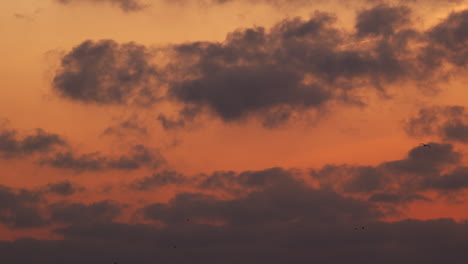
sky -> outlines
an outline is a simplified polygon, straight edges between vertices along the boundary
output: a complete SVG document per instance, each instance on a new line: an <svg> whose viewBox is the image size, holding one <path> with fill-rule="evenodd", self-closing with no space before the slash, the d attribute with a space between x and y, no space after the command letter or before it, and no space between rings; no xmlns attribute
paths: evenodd
<svg viewBox="0 0 468 264"><path fill-rule="evenodd" d="M5 263L285 263L465 263L468 231L468 110L466 89L468 60L468 2L464 0L287 0L8 0L0 2L0 94L0 262Z"/></svg>

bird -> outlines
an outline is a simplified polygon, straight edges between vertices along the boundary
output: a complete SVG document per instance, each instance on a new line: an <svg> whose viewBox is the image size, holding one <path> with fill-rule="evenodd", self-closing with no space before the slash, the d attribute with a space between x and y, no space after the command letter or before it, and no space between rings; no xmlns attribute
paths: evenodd
<svg viewBox="0 0 468 264"><path fill-rule="evenodd" d="M421 143L422 146L425 147L431 148L431 146L429 144Z"/></svg>
<svg viewBox="0 0 468 264"><path fill-rule="evenodd" d="M362 229L365 229L365 227L362 227Z"/></svg>
<svg viewBox="0 0 468 264"><path fill-rule="evenodd" d="M176 249L177 248L174 244L173 248Z"/></svg>
<svg viewBox="0 0 468 264"><path fill-rule="evenodd" d="M190 221L191 220L187 218L186 221Z"/></svg>

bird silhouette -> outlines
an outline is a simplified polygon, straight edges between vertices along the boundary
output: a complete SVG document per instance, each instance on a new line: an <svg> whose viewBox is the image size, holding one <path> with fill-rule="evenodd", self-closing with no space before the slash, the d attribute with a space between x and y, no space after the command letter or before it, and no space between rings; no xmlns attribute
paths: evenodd
<svg viewBox="0 0 468 264"><path fill-rule="evenodd" d="M430 150L431 146L429 144L421 143L422 146L425 147L429 148Z"/></svg>

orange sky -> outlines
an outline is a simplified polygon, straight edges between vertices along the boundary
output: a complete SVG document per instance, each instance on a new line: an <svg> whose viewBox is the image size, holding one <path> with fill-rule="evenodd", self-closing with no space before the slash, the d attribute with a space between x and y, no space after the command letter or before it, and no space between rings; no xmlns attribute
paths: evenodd
<svg viewBox="0 0 468 264"><path fill-rule="evenodd" d="M396 84L389 90L394 98L382 99L373 91L363 90L367 106L363 108L338 104L332 107L315 122L306 119L290 122L285 126L273 129L264 128L255 116L246 122L227 123L214 116L204 116L190 128L173 131L164 131L156 118L162 109L158 105L147 108L131 106L101 106L64 99L53 91L51 81L63 55L85 40L112 39L118 43L134 42L151 48L196 41L224 41L226 34L240 28L262 26L268 29L283 19L299 16L306 20L316 9L336 13L339 27L352 31L357 11L369 6L364 0L351 5L352 9L336 1L327 1L302 7L286 6L282 8L264 3L250 4L242 0L222 5L172 4L162 1L146 1L152 6L139 12L126 13L115 6L84 1L63 5L53 1L20 0L0 2L0 34L2 38L0 46L0 90L0 119L9 121L7 126L26 136L37 127L61 135L69 142L72 149L78 153L100 152L106 155L119 155L127 151L129 145L142 144L153 149L158 149L167 161L166 168L194 177L198 173L210 174L214 171L229 171L261 170L273 167L308 169L313 168L319 169L328 164L346 164L376 166L384 162L404 159L409 151L423 142L441 142L436 136L413 138L405 133L401 122L415 115L420 108L435 105L467 105L466 77L457 74L450 82L443 82L437 95L422 95L413 83ZM105 185L121 186L154 173L149 167L133 171L74 172L38 165L35 157L0 160L0 184L16 188L39 188L50 183L67 179L87 188L87 193L73 195L69 200L87 203L104 199L112 199L137 206L137 199L153 202L168 200L185 187L172 186L156 192L133 193L120 186L106 193L101 191ZM416 202L403 209L406 214L401 217L427 219L445 217L457 219L468 219L468 211L465 204L450 204L444 199L432 202ZM468 3L463 1L458 4L416 5L414 9L415 26L421 31L430 28L453 11L467 9ZM106 128L134 115L148 128L148 135L126 135L122 138L101 135ZM466 145L454 142L455 149L466 155ZM10 238L25 236L25 231L18 231L17 235L6 236ZM47 232L37 231L38 238L47 237ZM167 109L174 111L176 107L169 105ZM13 229L8 234L16 234ZM22 19L14 15L21 14Z"/></svg>

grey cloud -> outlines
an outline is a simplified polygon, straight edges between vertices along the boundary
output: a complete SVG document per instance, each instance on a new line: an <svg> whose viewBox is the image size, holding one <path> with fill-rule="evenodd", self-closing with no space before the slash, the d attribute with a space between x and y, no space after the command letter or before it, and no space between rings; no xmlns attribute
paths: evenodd
<svg viewBox="0 0 468 264"><path fill-rule="evenodd" d="M78 192L86 190L85 189L85 188L77 186L71 182L69 181L61 181L63 182L49 183L47 186L47 191L51 193L55 193L60 195L67 196L72 195Z"/></svg>
<svg viewBox="0 0 468 264"><path fill-rule="evenodd" d="M377 192L367 201L344 196L328 188L313 188L294 176L296 171L277 168L256 171L232 172L216 172L207 176L213 184L208 187L224 186L222 181L255 189L247 194L228 198L200 193L179 193L167 203L155 203L146 205L137 212L146 219L164 224L116 223L116 218L122 213L123 205L110 201L104 201L88 204L62 202L50 205L52 220L67 225L54 229L54 233L63 236L63 239L48 241L25 239L10 241L0 241L0 261L13 264L34 262L49 263L62 263L65 258L71 264L113 261L120 263L152 263L157 262L186 263L195 261L205 263L283 263L287 262L302 263L344 263L427 263L434 264L446 261L462 264L468 255L465 249L468 226L466 222L456 222L450 219L414 220L410 219L396 222L380 221L384 215L375 203L383 203L391 206L416 200L424 200L423 196L415 194L389 193ZM330 166L320 171L320 177L347 172L351 166ZM351 169L352 173L373 175L373 169L366 166ZM38 201L32 193L23 193L25 201ZM354 230L363 225L365 229Z"/></svg>
<svg viewBox="0 0 468 264"><path fill-rule="evenodd" d="M321 188L330 189L337 189L349 193L371 193L386 188L388 184L392 182L392 178L390 177L385 169L379 166L374 167L370 166L357 166L344 164L342 165L326 165L320 169L314 169L310 170L310 177L319 181Z"/></svg>
<svg viewBox="0 0 468 264"><path fill-rule="evenodd" d="M55 147L67 145L65 141L60 135L49 133L41 129L36 129L34 134L27 135L22 138L18 137L18 133L16 130L0 129L0 153L3 154L1 158L11 158L25 155L29 155L40 152L44 153L52 151Z"/></svg>
<svg viewBox="0 0 468 264"><path fill-rule="evenodd" d="M174 119L170 118L163 114L160 114L157 118L158 122L159 120L162 126L165 130L169 130L179 128L181 128L185 126L185 121L182 119Z"/></svg>
<svg viewBox="0 0 468 264"><path fill-rule="evenodd" d="M190 181L187 178L180 174L174 171L161 171L163 172L156 173L151 176L141 179L137 180L130 184L130 188L135 190L144 191L152 190L156 188L165 186L169 184L180 184L185 183Z"/></svg>
<svg viewBox="0 0 468 264"><path fill-rule="evenodd" d="M409 151L408 156L406 159L383 163L383 166L393 171L401 173L430 174L437 174L443 170L446 166L457 165L461 160L461 155L459 152L455 152L452 144L441 144L432 142L428 144L432 147L429 149L423 146L416 147Z"/></svg>
<svg viewBox="0 0 468 264"><path fill-rule="evenodd" d="M312 18L305 20L298 18L284 20L272 27L270 31L260 27L234 31L228 35L225 41L220 43L208 42L199 42L175 45L174 49L180 61L174 60L171 69L187 68L170 85L169 96L187 104L192 104L206 107L226 122L240 120L248 116L259 114L265 119L264 126L271 127L289 119L292 113L323 108L328 101L339 100L354 104L361 102L352 94L356 84L374 87L385 96L386 85L400 81L414 81L419 82L425 80L432 69L418 59L424 48L415 52L408 48L411 43L425 44L420 32L408 27L401 28L393 25L390 34L388 29L375 29L378 34L388 34L383 38L373 39L373 43L365 48L356 48L347 44L348 39L358 39L358 33L343 32L335 26L335 17L329 14L317 12ZM387 12L402 19L394 18L394 24L401 24L406 18L408 10L403 7L379 6L366 12ZM365 23L376 27L376 23L363 19L358 26L362 32L372 30L363 28ZM308 78L314 81L305 82Z"/></svg>
<svg viewBox="0 0 468 264"><path fill-rule="evenodd" d="M102 3L106 2L119 7L122 11L127 12L135 12L140 11L146 8L147 6L143 4L138 0L54 0L62 4L67 5L73 2L85 2L98 3Z"/></svg>
<svg viewBox="0 0 468 264"><path fill-rule="evenodd" d="M124 104L151 105L161 100L181 104L187 109L197 109L185 117L181 111L179 117L172 119L161 113L159 120L165 129L182 127L191 119L207 111L227 122L241 121L251 117L260 118L265 127L276 127L288 121L293 116L311 111L321 111L332 101L364 105L355 92L356 87L374 88L379 94L387 96L387 85L399 82L416 82L419 87L428 87L427 83L436 85L443 74L441 58L447 58L446 62L456 66L463 66L450 58L450 52L459 52L459 46L440 42L437 36L448 35L457 43L463 40L458 37L463 31L464 11L455 13L426 32L416 30L409 25L410 12L407 7L395 5L378 5L358 13L355 32L346 32L335 24L337 18L332 14L317 12L309 19L294 18L281 21L268 30L261 27L239 29L229 33L223 42L194 42L172 45L165 49L168 63L157 67L150 63L152 56L145 47L132 43L120 45L109 39L97 42L85 41L63 57L62 64L54 79L53 86L62 96L78 101L101 104ZM350 41L362 42L362 36L374 35L365 46L350 45Z"/></svg>
<svg viewBox="0 0 468 264"><path fill-rule="evenodd" d="M404 127L406 132L412 137L431 136L437 136L445 140L464 143L468 143L468 113L464 107L455 105L456 106L436 106L421 108L416 116L409 118L406 122Z"/></svg>
<svg viewBox="0 0 468 264"><path fill-rule="evenodd" d="M60 152L51 157L45 158L41 160L40 164L62 169L72 169L80 172L88 170L93 171L98 171L104 169L104 163L106 159L104 157L100 157L98 153L83 154L79 156L75 156L72 152Z"/></svg>
<svg viewBox="0 0 468 264"><path fill-rule="evenodd" d="M244 171L240 172L230 171L216 171L208 175L202 174L197 176L196 187L205 190L221 190L236 194L246 193L253 190L266 188L277 185L287 185L300 180L292 176L292 171L277 167L263 170L253 171Z"/></svg>
<svg viewBox="0 0 468 264"><path fill-rule="evenodd" d="M461 10L463 11L453 12L443 21L431 29L428 33L429 38L433 41L434 47L436 49L441 48L444 53L444 58L448 60L452 63L459 66L466 66L468 62L468 48L465 46L468 39L468 10Z"/></svg>
<svg viewBox="0 0 468 264"><path fill-rule="evenodd" d="M103 135L114 135L121 136L125 135L126 132L135 132L138 134L143 135L147 135L147 128L142 125L137 121L136 120L128 119L129 120L125 120L114 126L110 126L105 129L103 133Z"/></svg>
<svg viewBox="0 0 468 264"><path fill-rule="evenodd" d="M196 260L203 263L223 263L232 264L241 262L250 264L265 262L276 264L287 262L302 263L318 262L323 263L371 263L376 262L384 264L400 263L404 264L417 263L434 264L444 262L462 264L466 258L465 239L468 234L467 224L449 219L435 219L431 220L407 220L396 222L377 222L367 225L367 229L363 232L351 230L352 226L334 226L325 230L313 225L292 224L270 228L259 226L255 229L243 230L199 226L194 224L190 229L161 229L148 225L124 224L98 224L83 226L71 226L56 231L65 236L67 240L58 240L46 241L27 239L0 242L0 260L13 264L36 262L55 264L62 263L65 258L69 264L88 263L93 264L116 261L118 263L152 263L157 262L186 263ZM172 245L177 245L177 249L173 249Z"/></svg>
<svg viewBox="0 0 468 264"><path fill-rule="evenodd" d="M385 176L384 172L378 168L373 167L369 166L361 166L359 167L353 167L350 172L351 176L352 176L352 180L348 181L344 186L344 191L349 192L371 192L380 189L384 188L388 180Z"/></svg>
<svg viewBox="0 0 468 264"><path fill-rule="evenodd" d="M400 27L410 23L410 8L403 6L397 6L379 5L369 9L364 10L358 13L356 25L357 35L361 37L371 35L383 35L385 36L394 34L397 30Z"/></svg>
<svg viewBox="0 0 468 264"><path fill-rule="evenodd" d="M44 158L40 161L40 165L45 165L61 169L71 169L78 172L89 171L100 171L108 169L125 170L135 170L140 168L143 166L148 166L154 168L159 167L166 162L163 157L158 153L154 153L144 146L142 145L135 145L130 149L129 154L116 157L109 157L101 155L99 152L77 155L72 152L59 152L51 156Z"/></svg>
<svg viewBox="0 0 468 264"><path fill-rule="evenodd" d="M411 202L419 200L424 201L431 201L430 199L424 196L417 194L405 195L390 193L377 193L372 195L369 199L369 201L374 202L386 203L395 204L402 203Z"/></svg>
<svg viewBox="0 0 468 264"><path fill-rule="evenodd" d="M77 46L62 58L61 65L56 74L53 80L53 87L63 97L87 103L108 104L137 103L141 105L152 103L158 100L155 91L151 91L152 80L157 73L155 67L149 63L150 56L148 50L143 46L133 43L119 44L112 40L103 40L96 42L88 40Z"/></svg>
<svg viewBox="0 0 468 264"><path fill-rule="evenodd" d="M370 205L350 198L343 197L332 191L326 190L316 190L309 187L300 180L293 177L291 173L277 168L256 172L246 172L239 175L243 183L248 186L256 186L263 187L238 198L226 200L220 200L213 196L197 193L185 193L179 194L167 204L157 203L142 208L143 215L148 219L163 221L167 224L176 223L185 219L185 216L196 219L211 219L224 222L229 226L238 227L246 227L258 225L267 225L277 223L287 223L296 219L312 224L329 223L344 223L344 221L368 221L382 215Z"/></svg>
<svg viewBox="0 0 468 264"><path fill-rule="evenodd" d="M17 190L1 185L0 186L0 223L6 224L13 228L31 228L43 226L48 223L42 215L40 211L39 205L43 198L39 192L22 189Z"/></svg>
<svg viewBox="0 0 468 264"><path fill-rule="evenodd" d="M104 200L105 201L96 202L89 204L75 203L61 202L49 205L49 209L51 214L51 219L54 221L66 223L74 223L87 224L95 222L110 222L122 213L122 205L114 201Z"/></svg>
<svg viewBox="0 0 468 264"><path fill-rule="evenodd" d="M207 75L206 78L185 82L174 86L171 90L171 94L178 99L186 103L205 104L209 106L212 110L224 120L229 121L238 120L244 117L249 113L267 109L271 107L279 106L284 103L294 105L298 108L320 106L330 97L328 93L320 87L315 85L304 85L300 84L301 78L298 74L281 68L276 66L255 67L234 67L231 69L219 69L219 73L212 75Z"/></svg>
<svg viewBox="0 0 468 264"><path fill-rule="evenodd" d="M351 194L359 194L368 196L371 201L380 201L390 203L415 201L419 196L418 192L422 192L431 189L435 189L439 191L444 191L443 184L453 184L452 188L445 188L448 190L452 190L464 188L463 178L462 174L458 173L462 167L462 154L454 150L453 145L449 144L433 143L429 143L431 148L420 146L413 148L408 152L407 157L403 159L384 162L376 166L338 165L327 165L320 169L310 169L310 176L319 183L321 189L328 189ZM446 171L450 171L449 175L441 175ZM460 184L459 188L454 186Z"/></svg>
<svg viewBox="0 0 468 264"><path fill-rule="evenodd" d="M426 188L434 189L438 190L455 191L463 189L468 188L468 167L460 167L455 170L440 177L427 179L424 184Z"/></svg>

